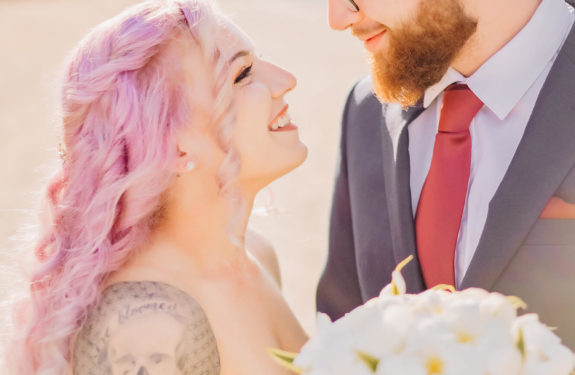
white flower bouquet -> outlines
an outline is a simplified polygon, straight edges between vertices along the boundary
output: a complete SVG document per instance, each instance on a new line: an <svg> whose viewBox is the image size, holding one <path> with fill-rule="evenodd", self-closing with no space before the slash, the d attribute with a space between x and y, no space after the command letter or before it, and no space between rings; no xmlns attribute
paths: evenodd
<svg viewBox="0 0 575 375"><path fill-rule="evenodd" d="M305 344L299 354L289 353L278 350L270 350L274 358L297 373L313 375L557 375L568 375L574 370L575 356L548 327L539 322L538 316L534 314L518 316L517 309L525 306L520 299L478 289L454 291L452 287L442 286L415 295L406 293L405 282L400 271L410 259L406 259L393 273L391 283L382 290L380 296L371 300L333 323L326 315L318 314L318 333Z"/></svg>

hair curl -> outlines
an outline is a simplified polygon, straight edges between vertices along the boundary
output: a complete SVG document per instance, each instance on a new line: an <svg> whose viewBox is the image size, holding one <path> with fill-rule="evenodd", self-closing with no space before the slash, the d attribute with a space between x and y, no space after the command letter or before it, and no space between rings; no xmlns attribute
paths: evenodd
<svg viewBox="0 0 575 375"><path fill-rule="evenodd" d="M213 40L213 28L221 17L206 0L168 0L147 2L131 8L94 29L80 43L71 56L65 71L61 97L64 159L59 170L48 185L45 198L47 209L41 224L41 234L34 250L39 266L30 277L30 292L19 314L21 323L9 354L9 361L14 372L19 375L43 374L62 375L68 370L72 340L91 309L99 300L102 283L108 275L122 266L150 233L163 195L173 177L170 167L176 158L175 134L188 124L193 108L184 79L167 79L179 71L178 62L166 52L169 44L179 37L188 38L213 68L214 83L213 101L213 121L220 146L228 154L217 177L221 190L237 203L239 195L234 191L233 182L239 170L239 157L231 145L234 112L231 97L226 84L227 66Z"/></svg>

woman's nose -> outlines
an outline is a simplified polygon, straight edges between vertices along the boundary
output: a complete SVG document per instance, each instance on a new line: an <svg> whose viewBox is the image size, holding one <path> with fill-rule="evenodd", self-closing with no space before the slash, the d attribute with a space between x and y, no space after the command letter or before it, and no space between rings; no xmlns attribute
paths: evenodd
<svg viewBox="0 0 575 375"><path fill-rule="evenodd" d="M293 74L286 70L276 65L269 63L269 75L270 89L273 97L278 98L283 96L295 88L297 84L297 80Z"/></svg>

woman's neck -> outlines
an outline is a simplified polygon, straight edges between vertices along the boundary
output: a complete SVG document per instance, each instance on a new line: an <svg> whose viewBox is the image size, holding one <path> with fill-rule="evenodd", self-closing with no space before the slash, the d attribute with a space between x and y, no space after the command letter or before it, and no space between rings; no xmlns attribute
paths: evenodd
<svg viewBox="0 0 575 375"><path fill-rule="evenodd" d="M169 257L175 259L189 260L190 264L201 265L202 271L211 272L229 272L230 268L240 269L248 266L249 262L244 246L245 234L256 193L238 193L238 199L234 200L218 193L218 189L207 188L202 191L198 189L180 194L166 206L159 225L153 232L149 242L144 245L141 254L145 254L146 263L158 261L162 258Z"/></svg>

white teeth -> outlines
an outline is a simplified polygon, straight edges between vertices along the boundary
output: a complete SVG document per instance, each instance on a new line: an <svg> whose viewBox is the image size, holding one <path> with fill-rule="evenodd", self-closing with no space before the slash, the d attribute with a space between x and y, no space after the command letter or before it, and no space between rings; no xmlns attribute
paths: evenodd
<svg viewBox="0 0 575 375"><path fill-rule="evenodd" d="M271 126L271 130L276 130L279 128L281 128L287 125L292 121L287 113L282 116L274 123Z"/></svg>

